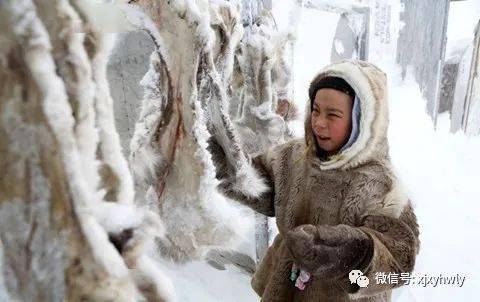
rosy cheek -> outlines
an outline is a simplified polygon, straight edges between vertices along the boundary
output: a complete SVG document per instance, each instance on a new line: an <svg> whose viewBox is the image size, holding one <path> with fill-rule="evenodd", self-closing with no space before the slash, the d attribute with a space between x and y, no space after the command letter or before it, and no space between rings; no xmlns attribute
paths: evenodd
<svg viewBox="0 0 480 302"><path fill-rule="evenodd" d="M336 138L337 139L341 139L345 138L348 134L348 127L346 127L344 123L340 120L338 120L331 124L330 132L331 130L331 136Z"/></svg>
<svg viewBox="0 0 480 302"><path fill-rule="evenodd" d="M339 124L334 121L333 121L329 123L330 133L331 136L335 136L336 137L340 131Z"/></svg>

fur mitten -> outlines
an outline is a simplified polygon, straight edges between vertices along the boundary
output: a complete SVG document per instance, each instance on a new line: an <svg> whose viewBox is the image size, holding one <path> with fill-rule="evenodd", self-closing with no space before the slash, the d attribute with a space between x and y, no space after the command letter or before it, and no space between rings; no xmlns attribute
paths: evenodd
<svg viewBox="0 0 480 302"><path fill-rule="evenodd" d="M307 224L308 225L302 225L288 232L286 236L286 244L292 254L297 265L303 269L313 274L324 278L335 279L344 277L352 270L357 269L363 271L368 265L373 255L373 240L365 233L357 228L346 225L329 226L325 225L315 226Z"/></svg>

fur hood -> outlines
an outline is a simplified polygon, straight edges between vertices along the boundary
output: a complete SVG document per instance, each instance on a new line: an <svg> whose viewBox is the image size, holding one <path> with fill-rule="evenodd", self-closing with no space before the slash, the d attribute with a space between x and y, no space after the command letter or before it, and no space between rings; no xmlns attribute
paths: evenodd
<svg viewBox="0 0 480 302"><path fill-rule="evenodd" d="M386 74L373 64L364 61L354 60L345 60L330 65L325 68L312 80L311 85L326 77L331 76L339 77L345 80L354 90L360 102L360 108L361 114L359 126L359 135L355 142L349 147L337 154L320 163L321 170L338 169L347 169L355 167L372 159L381 160L388 158L388 143L387 139L388 123L388 103L386 87L387 85L387 79ZM311 126L311 108L309 100L306 110L305 131L305 140L307 148L307 156L317 157L317 147Z"/></svg>

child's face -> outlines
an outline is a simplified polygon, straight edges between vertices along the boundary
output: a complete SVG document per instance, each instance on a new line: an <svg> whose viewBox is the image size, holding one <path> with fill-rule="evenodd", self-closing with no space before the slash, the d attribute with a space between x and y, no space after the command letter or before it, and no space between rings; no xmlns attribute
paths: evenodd
<svg viewBox="0 0 480 302"><path fill-rule="evenodd" d="M352 120L351 115L353 103L352 97L340 91L328 88L323 88L317 91L314 102L311 117L311 125L317 142L320 147L330 155L336 154L347 141L350 135L352 126Z"/></svg>

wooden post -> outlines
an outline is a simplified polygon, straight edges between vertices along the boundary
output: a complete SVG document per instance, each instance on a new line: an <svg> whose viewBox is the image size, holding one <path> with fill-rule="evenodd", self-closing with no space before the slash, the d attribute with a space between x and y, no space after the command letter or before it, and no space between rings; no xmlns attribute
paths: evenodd
<svg viewBox="0 0 480 302"><path fill-rule="evenodd" d="M476 135L480 135L480 21L475 29L475 36L470 70L464 109L463 111L462 124L462 128L467 134Z"/></svg>

